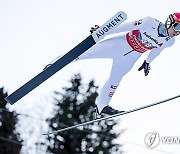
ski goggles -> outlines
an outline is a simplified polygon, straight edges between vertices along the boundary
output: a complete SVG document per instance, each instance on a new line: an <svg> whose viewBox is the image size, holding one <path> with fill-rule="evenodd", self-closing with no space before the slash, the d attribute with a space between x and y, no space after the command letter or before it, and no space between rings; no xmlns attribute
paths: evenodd
<svg viewBox="0 0 180 154"><path fill-rule="evenodd" d="M180 23L176 23L176 21L173 25L172 23L172 28L175 30L173 31L180 32Z"/></svg>

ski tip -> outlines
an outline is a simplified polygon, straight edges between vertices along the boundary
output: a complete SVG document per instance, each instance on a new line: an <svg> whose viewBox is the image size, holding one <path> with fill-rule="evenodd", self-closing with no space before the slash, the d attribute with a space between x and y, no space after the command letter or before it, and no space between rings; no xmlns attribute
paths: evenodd
<svg viewBox="0 0 180 154"><path fill-rule="evenodd" d="M121 14L125 20L126 18L127 20L127 15L124 11L120 11L116 14Z"/></svg>

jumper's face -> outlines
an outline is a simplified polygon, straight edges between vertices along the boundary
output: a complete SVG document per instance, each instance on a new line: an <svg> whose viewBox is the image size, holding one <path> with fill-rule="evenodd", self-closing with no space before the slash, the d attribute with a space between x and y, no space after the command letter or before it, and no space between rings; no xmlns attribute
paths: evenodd
<svg viewBox="0 0 180 154"><path fill-rule="evenodd" d="M167 28L167 32L170 37L172 37L176 36L180 34L180 31L175 31L172 26L168 29Z"/></svg>

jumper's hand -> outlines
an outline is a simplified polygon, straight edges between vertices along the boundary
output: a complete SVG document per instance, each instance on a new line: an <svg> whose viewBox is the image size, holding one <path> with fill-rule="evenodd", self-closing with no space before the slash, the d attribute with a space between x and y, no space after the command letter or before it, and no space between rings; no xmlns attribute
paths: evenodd
<svg viewBox="0 0 180 154"><path fill-rule="evenodd" d="M96 24L95 27L91 27L91 31L90 29L91 34L99 28L98 24L97 26Z"/></svg>
<svg viewBox="0 0 180 154"><path fill-rule="evenodd" d="M143 69L144 69L144 73L146 77L149 73L150 68L150 64L145 61L144 62L140 68L137 70L140 71Z"/></svg>

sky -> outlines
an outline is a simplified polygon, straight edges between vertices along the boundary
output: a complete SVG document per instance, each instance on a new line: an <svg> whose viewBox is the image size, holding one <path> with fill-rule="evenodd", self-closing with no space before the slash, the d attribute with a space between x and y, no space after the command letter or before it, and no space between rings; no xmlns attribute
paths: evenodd
<svg viewBox="0 0 180 154"><path fill-rule="evenodd" d="M74 1L66 0L29 0L0 0L0 70L0 86L4 86L10 94L40 72L50 62L59 55L66 53L89 35L90 28L96 24L101 25L119 11L125 11L128 17L126 21L134 21L147 16L153 17L163 22L165 21L167 16L171 13L180 11L179 0L165 0L154 0L148 1L138 0L134 1L130 0L123 1L119 0L85 0L87 1L79 0ZM180 63L179 59L180 55L180 37L178 36L174 45L170 48L164 50L151 64L150 73L146 78L142 72L138 72L137 70L147 56L148 52L142 55L136 63L131 71L124 77L110 103L111 106L120 110L128 110L137 107L160 101L180 94L180 70L178 67ZM156 149L147 149L144 143L144 137L150 132L158 132L163 136L180 136L180 125L178 119L180 115L180 98L161 105L126 115L119 118L121 122L117 129L121 129L126 128L126 131L118 141L124 144L124 149L127 154L137 154L141 153L152 154L160 154L164 151L175 154L179 153L180 149L180 145L176 144L170 145L164 145L160 144ZM16 110L22 113L37 114L37 116L45 116L41 112L49 112L52 106L51 101L52 94L54 90L58 90L66 85L73 74L79 73L83 76L83 83L87 83L94 78L96 84L101 88L108 78L112 64L110 60L85 60L68 65L22 99L14 105L9 107L13 110ZM41 107L40 111L33 113L39 107ZM48 106L45 108L42 106Z"/></svg>

